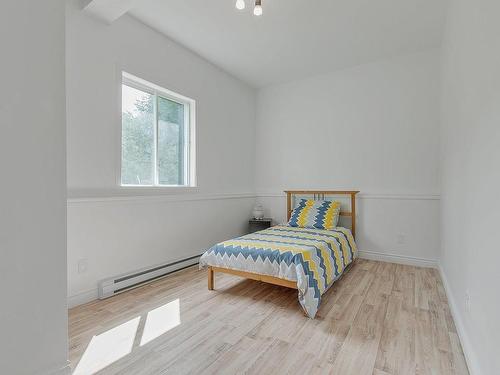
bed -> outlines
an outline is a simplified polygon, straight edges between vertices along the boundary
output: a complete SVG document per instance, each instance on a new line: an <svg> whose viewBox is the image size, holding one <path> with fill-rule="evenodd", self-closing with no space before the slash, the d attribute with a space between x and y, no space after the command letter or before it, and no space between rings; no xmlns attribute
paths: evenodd
<svg viewBox="0 0 500 375"><path fill-rule="evenodd" d="M356 220L356 195L359 191L285 191L287 202L287 224L278 225L270 228L216 244L205 252L200 259L200 268L208 268L208 290L214 290L214 272L220 272L257 280L298 290L298 300L307 316L314 318L321 302L321 297L346 271L357 257L357 250L355 242ZM347 198L347 208L338 201L338 217L350 223L350 228L336 225L323 229L313 227L291 226L293 222L294 208L299 208L294 202L301 197L308 197L300 199L301 203L305 201L332 202L332 198L337 197Z"/></svg>

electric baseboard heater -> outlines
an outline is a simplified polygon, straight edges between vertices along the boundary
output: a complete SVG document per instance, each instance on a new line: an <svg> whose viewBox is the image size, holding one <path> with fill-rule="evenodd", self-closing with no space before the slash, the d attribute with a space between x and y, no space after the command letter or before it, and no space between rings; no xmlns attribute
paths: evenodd
<svg viewBox="0 0 500 375"><path fill-rule="evenodd" d="M192 257L166 264L151 267L139 270L100 281L98 291L99 299L105 299L128 290L141 286L147 283L175 272L199 263L200 254Z"/></svg>

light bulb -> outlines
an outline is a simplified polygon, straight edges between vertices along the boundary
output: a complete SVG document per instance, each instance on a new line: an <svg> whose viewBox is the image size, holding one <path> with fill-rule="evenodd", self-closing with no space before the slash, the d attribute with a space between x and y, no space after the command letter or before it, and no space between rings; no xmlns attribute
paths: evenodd
<svg viewBox="0 0 500 375"><path fill-rule="evenodd" d="M263 14L263 10L261 5L256 5L254 9L254 15L257 16L261 16Z"/></svg>
<svg viewBox="0 0 500 375"><path fill-rule="evenodd" d="M243 0L236 0L236 5L235 5L238 10L242 10L245 9L245 1Z"/></svg>

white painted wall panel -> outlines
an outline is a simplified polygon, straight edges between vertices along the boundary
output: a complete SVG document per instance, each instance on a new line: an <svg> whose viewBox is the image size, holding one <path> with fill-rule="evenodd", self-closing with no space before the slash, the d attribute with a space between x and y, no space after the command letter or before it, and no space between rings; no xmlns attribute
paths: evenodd
<svg viewBox="0 0 500 375"><path fill-rule="evenodd" d="M357 236L356 241L363 257L370 257L375 259L426 266L436 266L440 240L439 223L439 196L423 197L401 197L360 195L357 201ZM276 223L286 222L286 199L284 195L280 196L259 196L258 201L265 207L266 217L272 217ZM341 225L350 227L350 218L341 218Z"/></svg>
<svg viewBox="0 0 500 375"><path fill-rule="evenodd" d="M69 2L67 9L67 129L68 151L68 191L71 198L92 197L96 199L77 203L70 199L68 209L68 292L71 304L82 302L95 297L99 280L141 268L173 261L199 253L216 242L241 234L245 228L254 198L191 200L183 201L183 194L193 198L202 196L246 194L254 190L255 91L205 60L127 15L109 25L90 17L79 9L76 2ZM132 74L196 100L197 166L197 188L187 190L118 188L121 138L120 75L122 69ZM99 201L101 197L143 196L159 198L150 200ZM78 274L78 260L87 260L88 270Z"/></svg>
<svg viewBox="0 0 500 375"><path fill-rule="evenodd" d="M278 198L266 199L267 192L278 193L286 189L358 189L368 198L359 201L359 246L362 251L416 258L435 262L440 244L439 233L439 111L440 51L434 49L408 55L395 57L307 79L263 89L258 94L258 105L256 139L256 186L258 194L274 218L283 218L285 200ZM398 243L400 235L404 235L404 243Z"/></svg>
<svg viewBox="0 0 500 375"><path fill-rule="evenodd" d="M121 70L196 100L197 164L197 180L200 193L224 193L247 192L254 184L255 91L201 58L127 15L108 25L88 16L74 4L69 3L67 13L67 62L68 178L68 188L71 196L103 195L116 195L119 178L121 110L120 90Z"/></svg>
<svg viewBox="0 0 500 375"><path fill-rule="evenodd" d="M35 374L66 374L68 351L67 336L66 281L66 208L65 129L64 48L64 0L35 1L25 0L6 0L1 2L0 19L0 44L1 48L0 67L0 182L0 333L0 374L30 375Z"/></svg>
<svg viewBox="0 0 500 375"><path fill-rule="evenodd" d="M500 300L498 296L500 254L497 234L500 221L500 174L499 170L500 158L500 25L498 18L500 2L492 0L457 0L449 2L448 20L445 33L443 61L442 176L442 250L441 255L442 271L448 286L448 294L469 366L472 374L494 375L500 373L499 341L500 337ZM468 294L470 303L468 309L466 302Z"/></svg>
<svg viewBox="0 0 500 375"><path fill-rule="evenodd" d="M151 200L130 199L117 201L112 200L78 201L69 200L68 209L68 247L72 251L68 253L69 287L70 305L74 305L97 297L97 282L103 279L147 267L199 255L209 247L220 241L244 234L248 227L248 219L255 199L251 195L247 197L208 198L201 200L184 200L180 198L176 201L159 198ZM78 273L78 261L82 259L88 259L88 270L84 273Z"/></svg>

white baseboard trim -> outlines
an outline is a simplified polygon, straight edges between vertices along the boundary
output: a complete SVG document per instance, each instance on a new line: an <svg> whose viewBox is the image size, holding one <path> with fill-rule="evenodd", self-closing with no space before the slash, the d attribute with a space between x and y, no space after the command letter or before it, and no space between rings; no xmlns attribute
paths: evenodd
<svg viewBox="0 0 500 375"><path fill-rule="evenodd" d="M391 254L369 251L359 251L358 253L360 258L364 259L394 263L421 267L436 268L439 266L436 260L427 259L408 256Z"/></svg>
<svg viewBox="0 0 500 375"><path fill-rule="evenodd" d="M433 260L407 256L368 251L359 251L358 254L360 258L364 259L388 262L408 265L422 267L438 268L438 264L437 261ZM95 289L91 289L68 296L67 300L68 308L72 308L98 299L98 290L97 287Z"/></svg>
<svg viewBox="0 0 500 375"><path fill-rule="evenodd" d="M448 300L450 309L462 347L470 375L482 375L477 357L463 323L463 320L459 311L457 303L453 296L450 286L443 268L440 263L438 268Z"/></svg>
<svg viewBox="0 0 500 375"><path fill-rule="evenodd" d="M47 369L40 372L40 374L45 375L70 375L71 373L70 361L66 361L66 363L62 365L57 366L53 368Z"/></svg>
<svg viewBox="0 0 500 375"><path fill-rule="evenodd" d="M68 308L72 308L95 300L98 299L98 289L96 285L96 288L77 293L73 295L68 296L67 299Z"/></svg>

